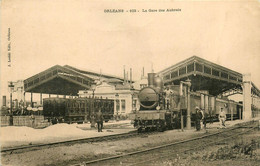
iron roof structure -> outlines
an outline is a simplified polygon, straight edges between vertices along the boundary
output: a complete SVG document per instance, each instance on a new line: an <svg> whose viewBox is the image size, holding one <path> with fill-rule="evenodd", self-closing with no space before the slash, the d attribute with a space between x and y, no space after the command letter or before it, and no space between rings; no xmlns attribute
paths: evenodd
<svg viewBox="0 0 260 166"><path fill-rule="evenodd" d="M107 80L107 82L113 82L114 84L119 83L123 83L124 79L120 77L109 75L102 74L83 70L67 65L62 66L58 65L56 65L35 75L25 80L24 81L24 88L25 92L38 93L54 94L65 95L77 95L78 91L81 90L88 89L86 90L91 89L91 86L94 85L96 80Z"/></svg>
<svg viewBox="0 0 260 166"><path fill-rule="evenodd" d="M206 60L196 56L191 57L178 63L163 70L158 73L163 79L165 85L176 84L180 84L180 81L186 81L187 79L191 80L191 90L196 91L201 90L205 90L209 92L209 94L216 96L216 95L223 94L229 91L237 93L241 93L242 91L243 75L240 73L219 65ZM258 88L252 83L252 94L256 94L256 95L260 96L260 92Z"/></svg>

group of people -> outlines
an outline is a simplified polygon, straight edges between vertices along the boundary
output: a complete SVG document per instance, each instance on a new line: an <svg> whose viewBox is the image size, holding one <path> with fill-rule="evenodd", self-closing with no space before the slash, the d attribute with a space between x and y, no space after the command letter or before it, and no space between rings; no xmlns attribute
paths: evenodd
<svg viewBox="0 0 260 166"><path fill-rule="evenodd" d="M205 130L206 129L207 119L207 117L205 117L204 113L197 105L195 108L196 112L195 117L195 126L197 131L199 131L202 127L203 125ZM226 114L223 107L221 107L218 117L220 124L220 128L224 128L226 127L225 123L226 119ZM213 123L212 116L210 116L210 123Z"/></svg>

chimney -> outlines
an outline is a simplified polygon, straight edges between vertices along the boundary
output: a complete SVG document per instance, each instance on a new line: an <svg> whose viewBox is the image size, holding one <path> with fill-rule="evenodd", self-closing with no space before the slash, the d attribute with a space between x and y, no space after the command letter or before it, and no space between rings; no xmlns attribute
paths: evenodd
<svg viewBox="0 0 260 166"><path fill-rule="evenodd" d="M143 66L141 73L141 79L144 79L144 68Z"/></svg>
<svg viewBox="0 0 260 166"><path fill-rule="evenodd" d="M130 83L132 86L132 68L130 68Z"/></svg>
<svg viewBox="0 0 260 166"><path fill-rule="evenodd" d="M126 77L125 68L125 64L124 66L124 84L126 81Z"/></svg>

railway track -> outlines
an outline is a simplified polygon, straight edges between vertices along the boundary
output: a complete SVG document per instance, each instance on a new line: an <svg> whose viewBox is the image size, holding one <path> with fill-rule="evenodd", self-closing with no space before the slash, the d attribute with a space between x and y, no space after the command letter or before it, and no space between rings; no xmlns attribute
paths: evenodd
<svg viewBox="0 0 260 166"><path fill-rule="evenodd" d="M171 147L175 147L181 145L190 143L196 145L196 141L206 140L211 137L218 136L223 138L216 141L204 141L206 142L203 146L208 146L212 144L226 140L251 131L258 127L255 123L254 120L253 122L247 123L230 128L222 130L221 131L208 134L190 139L180 141L162 145L149 148L119 155L112 156L89 161L73 165L74 166L96 165L109 165L120 164L118 163L125 165L146 165L150 162L155 161L162 158L172 156L172 154L176 154L175 152L171 153L168 151L165 152L163 149ZM161 152L154 156L147 155L147 159L140 158L141 155L146 155L146 153L150 153L153 151L157 151L155 150L160 150ZM201 148L202 146L194 147L193 145L193 148L187 148L178 152L179 154L193 150L197 148ZM187 147L191 147L189 146L187 145ZM179 148L175 148L173 149L177 149Z"/></svg>
<svg viewBox="0 0 260 166"><path fill-rule="evenodd" d="M49 143L43 144L36 144L32 145L15 147L11 148L5 148L1 149L1 153L13 153L14 151L25 150L29 151L32 150L36 150L40 148L55 146L62 146L80 143L90 143L106 141L118 140L132 137L136 137L140 136L140 137L157 133L158 132L140 133L136 132L138 131L131 131L133 132L119 134L103 136L86 138L78 139L63 141Z"/></svg>

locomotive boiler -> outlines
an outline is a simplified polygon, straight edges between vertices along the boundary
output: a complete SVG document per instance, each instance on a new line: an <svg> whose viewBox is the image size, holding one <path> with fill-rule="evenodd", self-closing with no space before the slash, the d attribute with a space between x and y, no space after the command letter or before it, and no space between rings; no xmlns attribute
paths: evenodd
<svg viewBox="0 0 260 166"><path fill-rule="evenodd" d="M139 92L138 97L140 104L140 110L155 110L158 105L160 105L160 100L163 94L163 86L162 81L160 77L155 76L155 73L149 73L148 76L148 87L145 87Z"/></svg>

